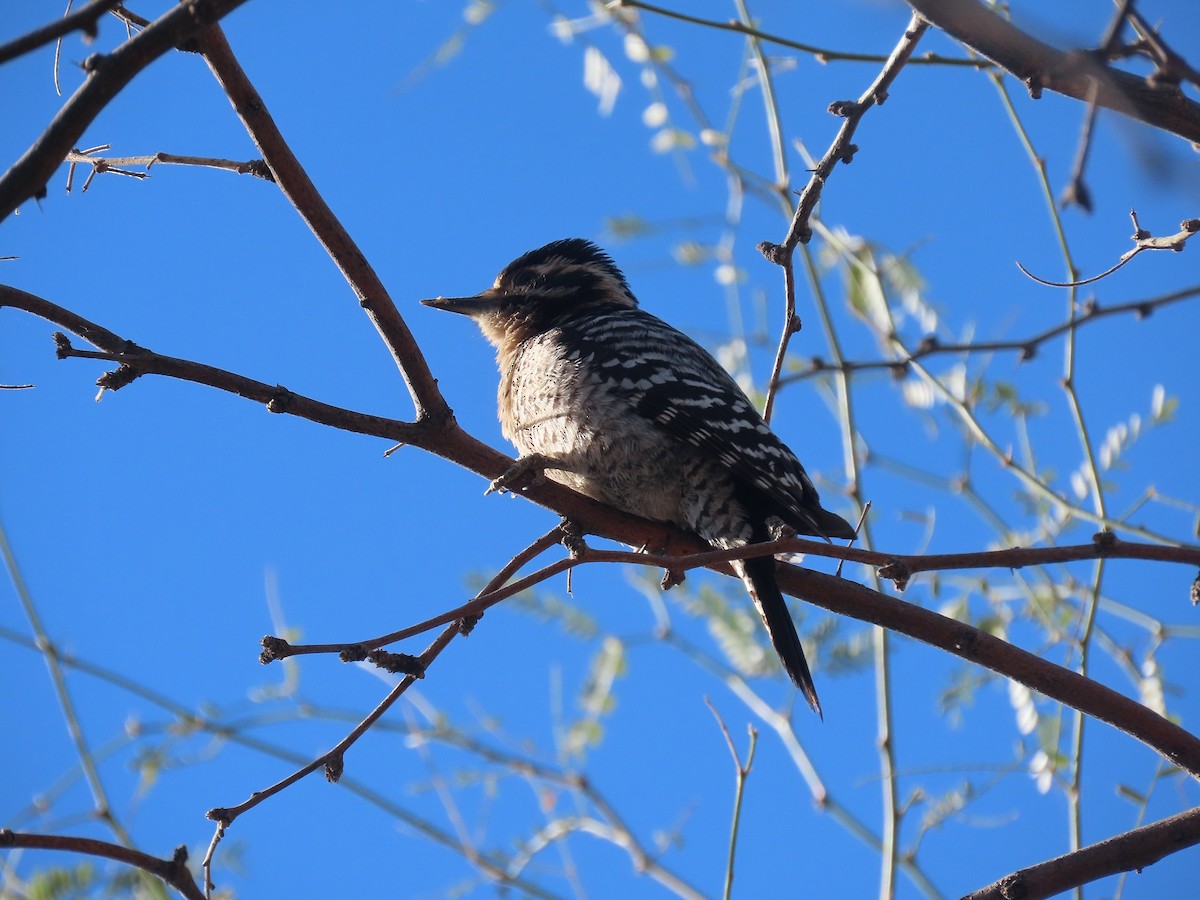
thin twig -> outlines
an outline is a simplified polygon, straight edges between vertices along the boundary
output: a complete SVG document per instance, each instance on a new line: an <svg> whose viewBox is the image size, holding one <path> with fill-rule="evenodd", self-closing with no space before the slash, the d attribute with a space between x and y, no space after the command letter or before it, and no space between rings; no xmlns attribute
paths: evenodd
<svg viewBox="0 0 1200 900"><path fill-rule="evenodd" d="M825 63L837 61L876 63L886 62L888 57L884 55L833 50L799 42L784 37L759 30L745 21L734 20L722 21L702 18L637 0L609 0L605 7L611 9L628 8L639 9L668 18L717 30L728 31L813 55L818 62ZM995 63L977 58L949 57L931 53L911 59L912 64L935 65L984 69L992 67Z"/></svg>
<svg viewBox="0 0 1200 900"><path fill-rule="evenodd" d="M1140 227L1135 210L1131 210L1130 215L1135 229L1132 238L1135 246L1123 254L1115 265L1097 275L1077 281L1056 282L1043 279L1030 273L1019 261L1015 264L1029 278L1040 284L1053 287L1070 288L1082 286L1096 282L1116 272L1140 253L1149 250L1169 250L1178 252L1183 250L1188 240L1200 230L1200 218L1191 218L1183 220L1177 233L1163 237L1155 237Z"/></svg>
<svg viewBox="0 0 1200 900"><path fill-rule="evenodd" d="M0 179L0 222L25 202L45 196L47 183L87 128L114 97L123 90L135 76L164 54L174 49L210 22L215 22L247 1L245 0L189 0L174 6L147 28L106 55L93 55L84 65L87 77L46 128Z"/></svg>
<svg viewBox="0 0 1200 900"><path fill-rule="evenodd" d="M1142 40L1148 48L1157 68L1155 73L1148 79L1154 84L1177 88L1185 79L1200 88L1200 72L1177 53L1163 40L1157 29L1153 28L1137 10L1130 8L1129 13L1129 20Z"/></svg>
<svg viewBox="0 0 1200 900"><path fill-rule="evenodd" d="M266 663L299 655L333 653L340 654L352 654L379 648L465 618L476 617L511 594L500 595L496 589L488 593L495 598L483 604L478 598L418 624L377 637L352 642L328 644L294 645L278 637L263 638L264 651L259 660ZM536 540L510 560L492 580L504 584L529 561L562 541L564 528L559 524Z"/></svg>
<svg viewBox="0 0 1200 900"><path fill-rule="evenodd" d="M384 285L361 250L321 195L277 127L265 104L237 60L218 24L214 24L197 35L197 43L213 74L229 99L251 138L257 146L281 190L316 236L353 290L356 297L383 340L401 374L415 406L415 419L421 420L427 417L440 422L451 418L450 410L440 393L419 346Z"/></svg>
<svg viewBox="0 0 1200 900"><path fill-rule="evenodd" d="M220 807L208 810L206 816L218 824L203 863L206 893L212 890L211 870L214 853L228 828L241 815L322 767L329 782L339 781L344 767L344 753L419 679L418 675L406 675L387 695L356 727L332 748L269 787L255 792L246 800L234 807ZM419 658L422 671L428 667L460 632L457 624L444 630L426 649Z"/></svg>
<svg viewBox="0 0 1200 900"><path fill-rule="evenodd" d="M812 230L808 222L820 198L825 183L838 162L849 163L858 149L851 141L861 119L869 109L885 102L890 86L909 59L929 25L914 13L905 32L878 75L857 101L837 101L830 105L830 112L845 119L833 143L813 171L809 181L801 192L789 232L783 242L777 245L766 242L759 245L759 250L771 261L781 265L784 258L790 258L797 244L811 240Z"/></svg>
<svg viewBox="0 0 1200 900"><path fill-rule="evenodd" d="M339 781L343 770L345 753L394 703L416 680L423 678L426 671L454 637L467 632L462 621L454 620L418 658L415 673L406 675L375 709L334 747L270 787L256 792L240 805L230 808L217 808L209 811L206 816L218 823L203 863L207 892L212 889L211 868L214 852L229 826L243 813L322 767L330 781ZM562 539L562 526L557 526L516 555L482 589L477 597L496 593L527 561ZM472 859L479 854L468 854Z"/></svg>
<svg viewBox="0 0 1200 900"><path fill-rule="evenodd" d="M751 770L757 744L757 732L751 725L747 726L749 741L746 762L742 762L726 724L710 700L705 696L705 702L716 719L733 759L735 770L735 792L731 823L726 874L722 897L726 900L731 900L734 875L734 867L742 807L746 783Z"/></svg>
<svg viewBox="0 0 1200 900"><path fill-rule="evenodd" d="M119 157L97 157L90 151L79 151L73 149L64 160L73 167L77 164L91 164L94 173L110 172L140 178L148 177L146 173L132 172L121 167L142 165L148 170L156 164L179 165L220 169L240 174L248 174L267 181L273 181L273 176L263 160L242 161L219 158L172 154L161 152L150 155ZM108 149L108 145L104 145L102 149Z"/></svg>
<svg viewBox="0 0 1200 900"><path fill-rule="evenodd" d="M162 859L131 848L105 841L80 837L23 833L0 828L0 849L19 848L65 851L116 861L134 867L158 878L190 900L204 900L204 895L196 884L186 864L188 853L185 845L179 846L171 859Z"/></svg>
<svg viewBox="0 0 1200 900"><path fill-rule="evenodd" d="M97 36L97 22L105 12L119 5L122 0L93 0L89 4L50 23L0 46L0 65L21 56L77 30L83 32L85 41L89 43Z"/></svg>
<svg viewBox="0 0 1200 900"><path fill-rule="evenodd" d="M1161 296L1104 307L1094 300L1089 300L1083 307L1082 313L1071 322L1061 323L1027 338L1005 340L946 343L931 335L922 340L916 349L893 360L853 360L827 362L818 357L807 359L810 368L803 372L783 377L780 382L786 385L825 372L848 372L868 370L887 370L900 374L906 372L910 363L930 356L982 352L1019 351L1024 362L1035 357L1041 345L1071 330L1105 317L1130 313L1144 319L1158 309L1178 302L1200 296L1200 286L1193 286Z"/></svg>

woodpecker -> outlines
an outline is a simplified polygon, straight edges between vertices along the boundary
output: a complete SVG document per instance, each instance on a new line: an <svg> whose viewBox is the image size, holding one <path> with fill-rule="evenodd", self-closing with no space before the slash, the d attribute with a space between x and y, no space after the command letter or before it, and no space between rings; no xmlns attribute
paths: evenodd
<svg viewBox="0 0 1200 900"><path fill-rule="evenodd" d="M644 518L670 523L695 534L714 547L726 549L769 540L784 528L823 538L854 538L854 529L843 518L821 507L818 493L797 457L770 429L734 380L706 350L677 329L641 309L622 272L604 251L584 239L559 240L523 255L502 270L491 287L474 296L423 300L425 305L470 316L496 350L499 369L498 413L504 436L518 448L520 460L493 487L502 489L516 471L532 469L589 497ZM755 604L782 665L818 716L822 711L799 638L777 581L775 559L768 556L731 563Z"/></svg>

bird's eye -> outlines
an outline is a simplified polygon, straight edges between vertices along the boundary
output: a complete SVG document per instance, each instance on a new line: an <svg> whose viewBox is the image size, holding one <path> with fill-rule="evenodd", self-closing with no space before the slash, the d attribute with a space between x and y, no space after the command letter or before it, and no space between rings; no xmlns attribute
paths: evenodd
<svg viewBox="0 0 1200 900"><path fill-rule="evenodd" d="M532 287L539 279L539 273L532 269L522 269L512 275L512 283L515 287L522 288Z"/></svg>

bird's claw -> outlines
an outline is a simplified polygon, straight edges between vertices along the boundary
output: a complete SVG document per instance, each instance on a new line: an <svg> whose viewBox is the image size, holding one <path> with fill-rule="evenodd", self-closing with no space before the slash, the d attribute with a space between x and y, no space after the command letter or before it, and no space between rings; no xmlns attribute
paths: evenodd
<svg viewBox="0 0 1200 900"><path fill-rule="evenodd" d="M508 492L516 494L521 492L529 487L535 486L545 481L544 470L546 462L541 456L535 455L518 458L505 472L491 482L485 492L485 496L494 493L502 494Z"/></svg>

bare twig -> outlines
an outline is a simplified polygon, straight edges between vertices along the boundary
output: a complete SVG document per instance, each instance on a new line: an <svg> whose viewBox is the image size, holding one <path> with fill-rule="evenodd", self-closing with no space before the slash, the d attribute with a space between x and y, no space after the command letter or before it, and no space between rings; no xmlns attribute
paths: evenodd
<svg viewBox="0 0 1200 900"><path fill-rule="evenodd" d="M802 329L802 320L796 313L796 299L794 266L789 258L783 266L785 285L784 326L781 330L780 338L767 384L763 413L764 422L769 423L772 417L774 404L780 387L783 383L782 373L791 337Z"/></svg>
<svg viewBox="0 0 1200 900"><path fill-rule="evenodd" d="M1140 318L1145 318L1159 308L1200 296L1200 286L1194 286L1161 296L1109 306L1102 306L1094 300L1089 300L1083 307L1082 313L1072 321L1061 323L1027 338L990 341L974 341L962 343L945 343L931 335L922 340L916 349L894 360L873 360L828 362L818 357L808 358L809 369L794 375L784 376L781 380L782 384L803 380L826 371L890 370L897 375L904 375L911 363L929 356L978 352L1018 351L1024 361L1036 356L1041 345L1052 339L1095 320L1110 316L1131 313Z"/></svg>
<svg viewBox="0 0 1200 900"><path fill-rule="evenodd" d="M809 54L822 63L841 61L876 63L886 62L889 58L884 55L834 50L800 42L760 30L746 21L733 19L724 21L703 18L637 0L610 0L605 6L610 9L630 8L638 9L665 17L717 30L727 31ZM915 56L909 61L913 64L952 66L980 69L990 68L994 64L989 61L976 58L950 57L930 53L919 57Z"/></svg>
<svg viewBox="0 0 1200 900"><path fill-rule="evenodd" d="M12 847L73 852L99 858L110 859L142 870L160 879L189 900L204 900L204 895L196 884L186 864L188 855L186 846L182 845L176 849L171 859L162 859L128 847L100 840L87 838L14 832L7 829L0 829L0 849Z"/></svg>
<svg viewBox="0 0 1200 900"><path fill-rule="evenodd" d="M1076 204L1087 213L1091 213L1093 209L1091 194L1084 177L1093 137L1098 108L1095 100L1096 90L1095 85L1089 99L1080 133L1076 154L1068 184L1059 199L1060 206L1064 208Z"/></svg>
<svg viewBox="0 0 1200 900"><path fill-rule="evenodd" d="M746 761L742 762L726 724L710 700L706 697L705 702L716 719L734 762L735 772L735 795L730 829L729 848L723 895L724 900L731 900L734 875L734 866L742 806L747 779L751 770L757 744L757 732L751 725L747 727L749 739Z"/></svg>
<svg viewBox="0 0 1200 900"><path fill-rule="evenodd" d="M489 602L482 603L477 599L418 624L381 636L353 642L329 644L294 645L279 637L271 636L263 638L263 651L259 661L266 663L298 655L332 653L356 656L456 621L478 617L487 609L509 596L494 590L489 593ZM527 563L548 549L562 542L563 526L558 525L517 554L493 579L502 585Z"/></svg>
<svg viewBox="0 0 1200 900"><path fill-rule="evenodd" d="M85 41L90 43L96 36L98 19L107 11L119 5L122 0L92 0L92 2L44 26L0 46L0 65L52 42L76 30L83 32Z"/></svg>
<svg viewBox="0 0 1200 900"><path fill-rule="evenodd" d="M1057 547L1020 548L957 554L900 555L836 545L802 538L791 538L723 550L710 550L682 555L653 554L639 551L601 550L585 547L569 558L558 560L516 581L478 595L469 602L423 622L377 637L345 643L293 645L277 637L264 638L264 663L299 655L328 653L357 654L420 634L454 621L477 616L503 600L577 566L590 563L619 563L649 566L679 573L702 567L726 573L730 560L794 553L834 558L878 567L878 576L893 581L900 590L906 588L913 575L925 571L957 571L982 568L1018 569L1027 567L1100 559L1126 559L1176 563L1188 566L1200 566L1200 547L1167 546L1123 541L1105 532L1092 543ZM509 564L525 562L559 541L556 528L537 541Z"/></svg>
<svg viewBox="0 0 1200 900"><path fill-rule="evenodd" d="M819 200L826 181L838 162L850 163L858 148L851 142L858 124L869 109L886 101L890 86L910 57L929 25L914 14L905 32L878 75L857 101L836 101L828 108L832 114L843 117L844 121L833 143L814 169L809 181L801 192L795 213L787 236L781 244L761 243L758 248L768 260L782 266L784 259L790 259L797 244L811 240L812 230L808 222Z"/></svg>
<svg viewBox="0 0 1200 900"><path fill-rule="evenodd" d="M243 813L320 768L324 767L327 779L336 783L343 773L345 752L373 725L416 680L423 678L427 669L456 636L467 633L474 624L456 620L439 635L415 661L414 670L406 675L375 709L334 747L270 787L256 792L240 805L230 808L217 808L209 811L206 816L218 823L203 863L206 892L212 889L211 868L214 853L228 827ZM562 538L562 526L557 526L513 558L486 584L477 596L485 596L500 589L524 563ZM354 659L362 659L366 653L354 655Z"/></svg>
<svg viewBox="0 0 1200 900"><path fill-rule="evenodd" d="M73 149L66 157L66 162L70 164L68 178L68 193L76 164L89 164L93 171L82 189L86 190L94 175L107 172L140 178L149 177L146 173L128 171L125 166L143 166L148 170L156 164L181 165L221 169L239 174L248 174L267 181L274 181L273 176L263 160L239 161L219 158L172 154L161 152L150 155L119 157L96 157L94 153L110 149L108 144L82 151Z"/></svg>
<svg viewBox="0 0 1200 900"><path fill-rule="evenodd" d="M202 28L226 15L247 0L187 0L172 8L147 28L107 55L94 54L83 64L88 76L38 138L0 179L0 222L27 200L44 198L48 181L94 119L117 94L141 71Z"/></svg>
<svg viewBox="0 0 1200 900"><path fill-rule="evenodd" d="M763 241L756 247L768 260L783 268L785 287L785 321L767 389L764 417L769 422L776 393L781 383L781 375L790 337L800 329L800 320L795 311L795 281L793 257L796 244L808 242L813 234L809 222L822 193L825 182L839 161L849 163L858 149L851 140L862 117L868 109L886 101L888 88L911 55L928 26L914 14L901 39L877 77L857 101L838 101L830 105L830 112L845 119L833 143L815 168L800 195L788 234L781 245Z"/></svg>
<svg viewBox="0 0 1200 900"><path fill-rule="evenodd" d="M1177 233L1163 237L1156 237L1140 227L1135 210L1131 210L1130 214L1135 231L1132 237L1134 247L1122 254L1118 262L1107 270L1097 275L1077 281L1059 282L1048 281L1032 274L1019 262L1015 263L1026 276L1038 283L1046 286L1068 288L1078 287L1096 282L1117 271L1141 252L1149 250L1170 250L1178 252L1183 250L1188 240L1200 230L1200 218L1189 218L1180 223L1180 229Z"/></svg>
<svg viewBox="0 0 1200 900"><path fill-rule="evenodd" d="M214 853L229 826L241 815L318 769L324 768L328 781L335 782L339 780L344 768L344 754L395 702L420 676L411 674L404 677L372 711L348 734L331 749L269 787L255 792L246 800L234 807L210 809L205 815L218 824L202 865L205 873L205 889L207 894L213 887L211 870ZM445 629L418 658L423 672L460 632L456 625Z"/></svg>
<svg viewBox="0 0 1200 900"><path fill-rule="evenodd" d="M1176 88L1185 80L1200 88L1200 73L1169 46L1156 29L1152 27L1136 9L1129 8L1129 20L1147 48L1146 53L1155 63L1157 71L1148 78L1152 84Z"/></svg>

